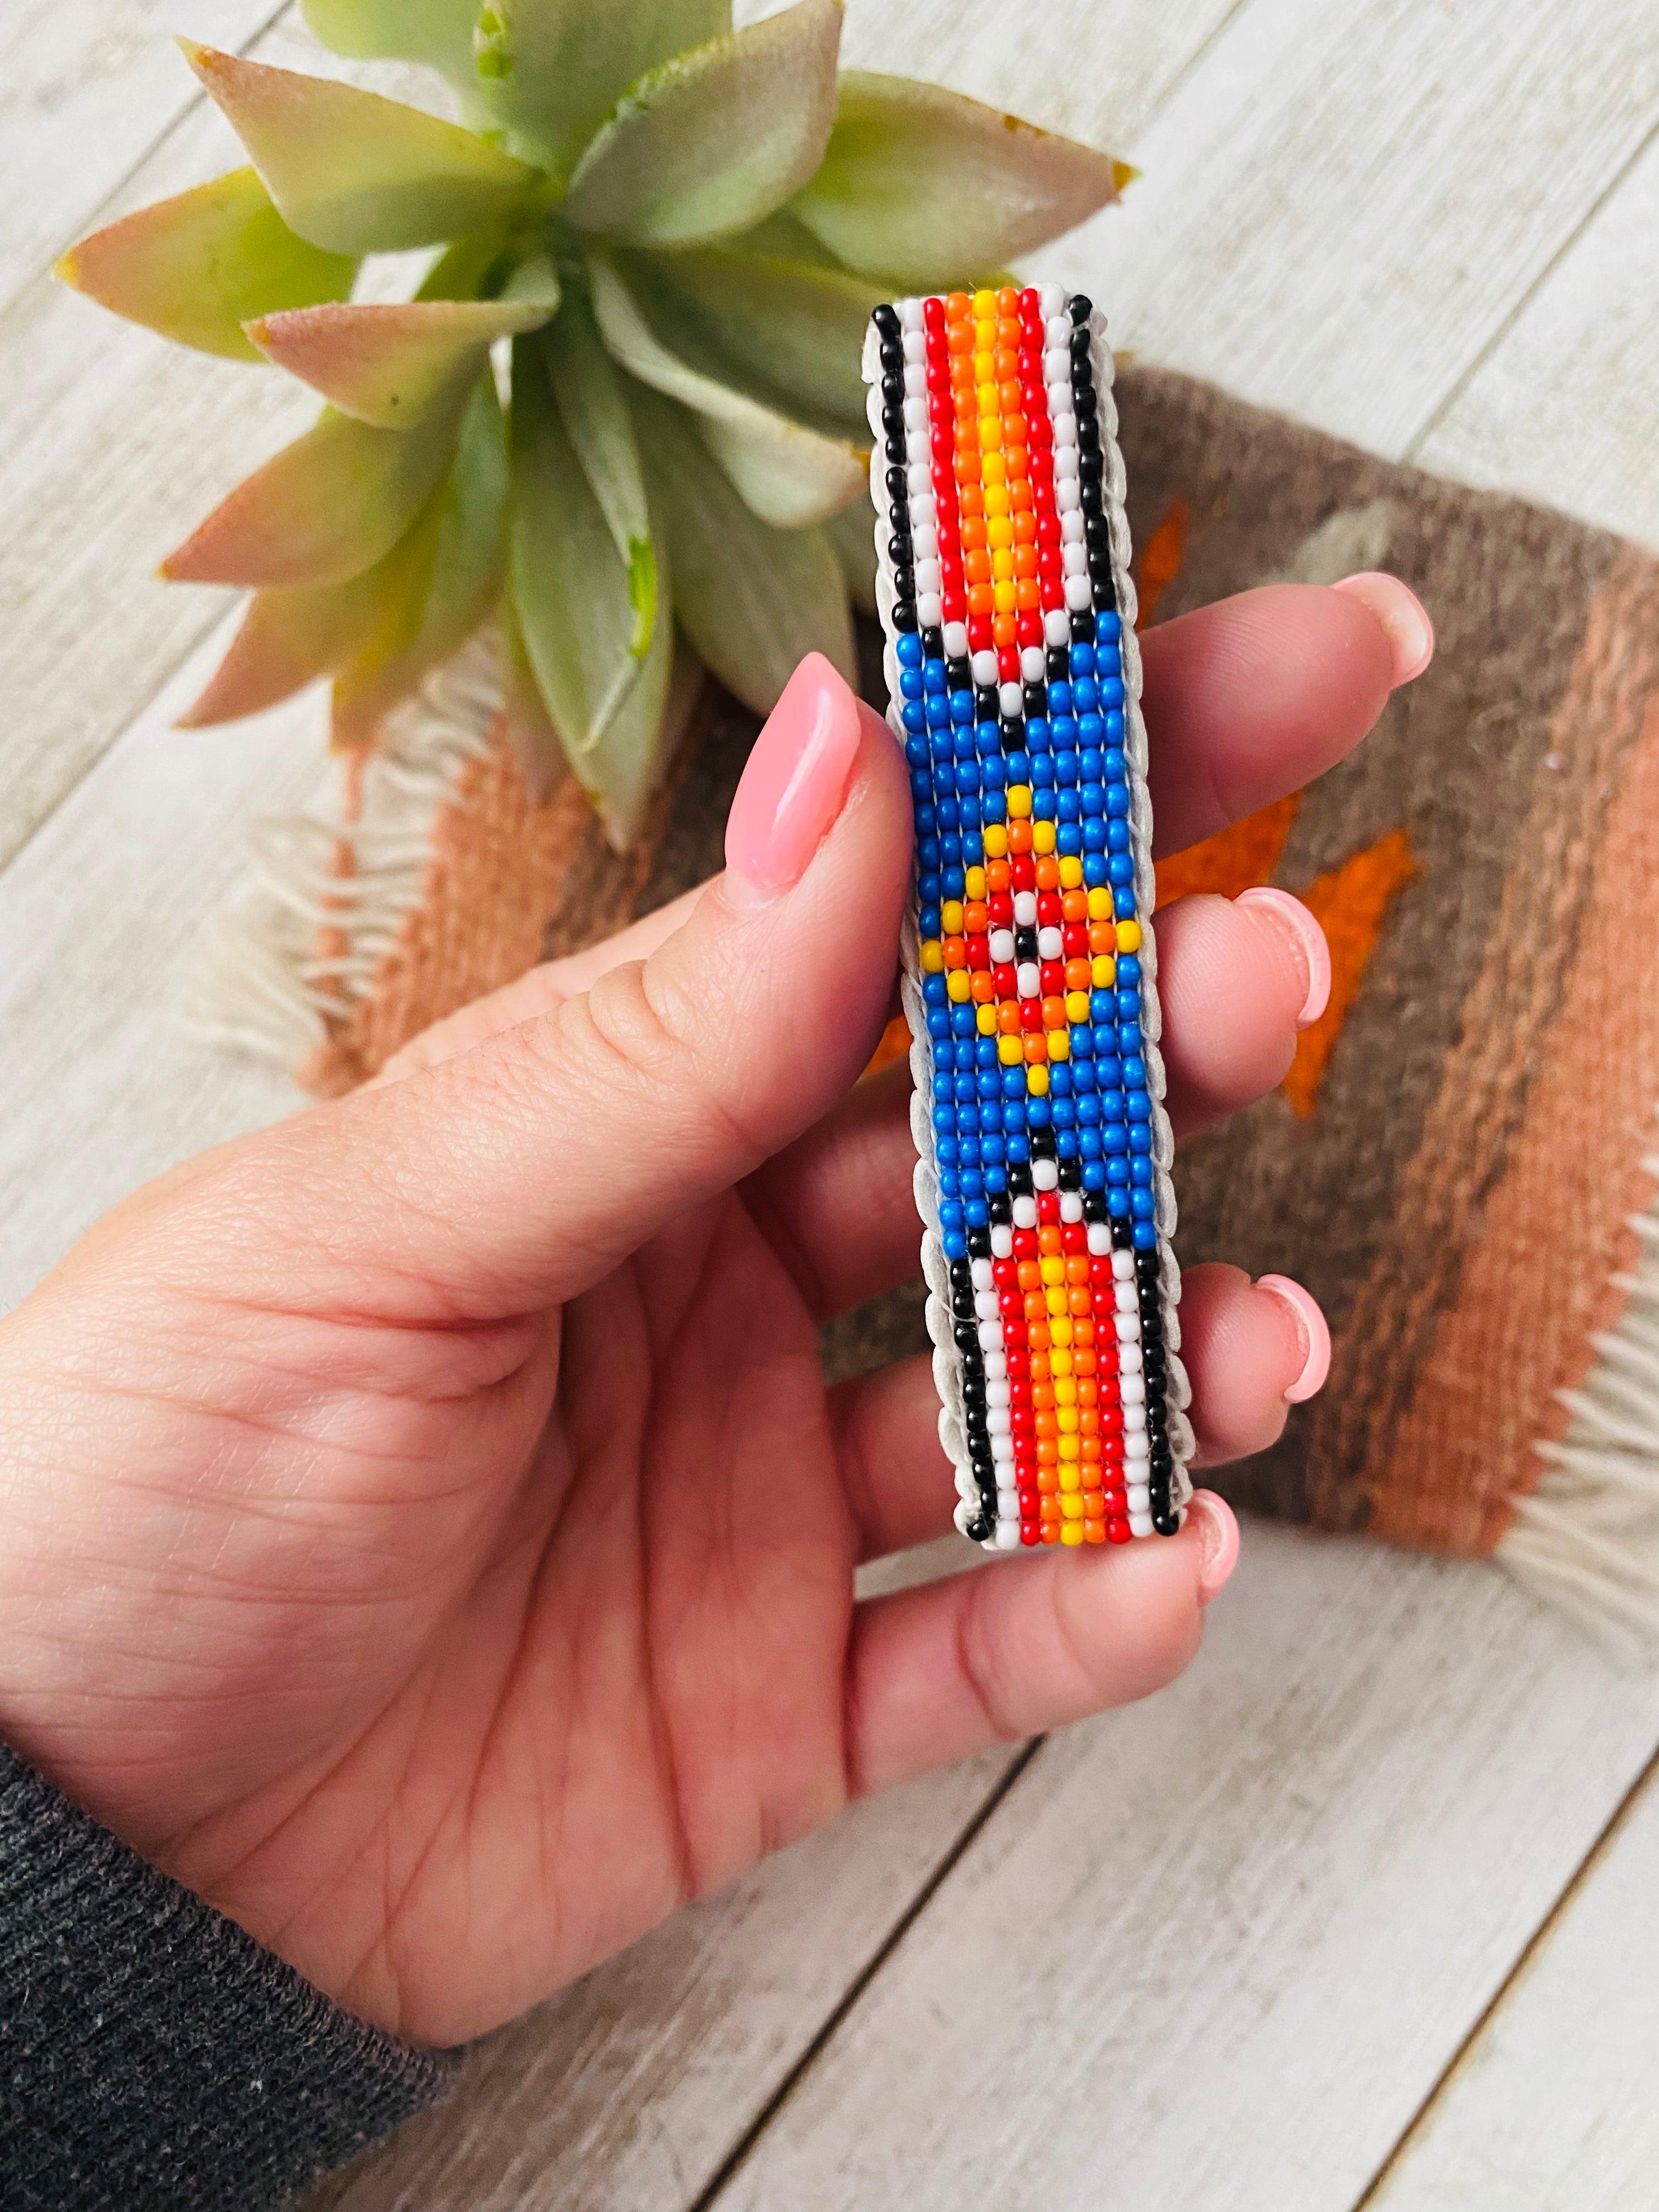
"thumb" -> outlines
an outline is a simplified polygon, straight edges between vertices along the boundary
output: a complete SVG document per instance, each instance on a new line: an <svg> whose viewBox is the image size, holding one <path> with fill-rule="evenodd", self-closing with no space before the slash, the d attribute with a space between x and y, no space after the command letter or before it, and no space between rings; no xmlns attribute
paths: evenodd
<svg viewBox="0 0 1659 2212"><path fill-rule="evenodd" d="M756 742L729 813L726 874L707 886L682 926L644 958L611 968L586 992L434 1067L327 1110L307 1174L313 1201L319 1182L350 1194L354 1258L437 1287L463 1312L513 1312L573 1295L601 1277L672 1218L737 1181L823 1115L865 1066L890 1004L911 847L908 796L900 749L883 721L816 653L801 662Z"/></svg>

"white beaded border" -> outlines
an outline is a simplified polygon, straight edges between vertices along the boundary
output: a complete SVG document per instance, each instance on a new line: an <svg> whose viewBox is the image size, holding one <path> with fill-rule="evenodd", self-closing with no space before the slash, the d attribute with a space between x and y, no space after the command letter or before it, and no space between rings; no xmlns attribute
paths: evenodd
<svg viewBox="0 0 1659 2212"><path fill-rule="evenodd" d="M1116 436L1118 420L1113 392L1115 369L1103 316L1097 308L1089 319L1104 468L1103 490L1110 532L1115 586L1120 613L1138 910L1142 931L1143 1020L1153 1137L1154 1188L1170 1454L1175 1463L1170 1488L1171 1508L1182 1519L1193 1491L1187 1468L1194 1451L1188 1378L1179 1354L1180 1272L1171 1248L1177 1212L1172 1181L1173 1136L1164 1100L1165 1090L1152 912L1155 896L1146 729L1140 708L1141 664L1133 625L1136 605L1125 497L1127 477ZM937 1172L933 1127L932 1052L922 994L915 903L909 900L901 934L901 1001L911 1032L912 1130L918 1156L913 1186L922 1227L921 1257L942 1446L955 1468L958 1499L954 1522L963 1535L985 1510L965 1442L963 1358L954 1339L948 1266L940 1242ZM905 742L892 616L896 596L888 542L893 532L879 396L878 333L867 328L861 362L873 442L870 465L877 566L876 596L884 632L888 721L902 749ZM907 398L922 398L921 460L909 459L916 438L907 435L907 465L925 469L931 495L931 463L926 428L925 343L921 300L895 301L905 343ZM1066 313L1071 295L1050 285L1040 295L1045 317ZM981 1323L981 1343L988 1352L1003 1350L1000 1323ZM999 1550L995 1528L980 1548Z"/></svg>

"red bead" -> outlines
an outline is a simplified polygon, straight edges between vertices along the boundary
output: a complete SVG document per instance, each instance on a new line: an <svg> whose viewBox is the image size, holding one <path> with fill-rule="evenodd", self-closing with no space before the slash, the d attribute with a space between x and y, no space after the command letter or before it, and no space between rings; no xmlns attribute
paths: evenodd
<svg viewBox="0 0 1659 2212"><path fill-rule="evenodd" d="M1007 892L994 892L988 902L989 916L994 927L1012 927L1013 909L1012 895Z"/></svg>
<svg viewBox="0 0 1659 2212"><path fill-rule="evenodd" d="M1039 1224L1058 1224L1060 1218L1060 1200L1058 1191L1042 1191L1036 1195Z"/></svg>
<svg viewBox="0 0 1659 2212"><path fill-rule="evenodd" d="M1016 892L1034 890L1036 886L1036 872L1034 860L1030 854L1011 855L1009 865L1012 887Z"/></svg>
<svg viewBox="0 0 1659 2212"><path fill-rule="evenodd" d="M1010 1406L1014 1408L1030 1408L1032 1404L1032 1383L1028 1376L1011 1377L1009 1383Z"/></svg>
<svg viewBox="0 0 1659 2212"><path fill-rule="evenodd" d="M1020 1018L1022 1032L1034 1034L1042 1030L1043 1024L1040 1000L1036 999L1026 999L1020 1001Z"/></svg>
<svg viewBox="0 0 1659 2212"><path fill-rule="evenodd" d="M1028 1379L1030 1372L1029 1353L1022 1341L1019 1345L1010 1344L1006 1352L1006 1361L1010 1379Z"/></svg>
<svg viewBox="0 0 1659 2212"><path fill-rule="evenodd" d="M1091 1255L1090 1264L1090 1277L1091 1285L1108 1292L1108 1298L1104 1301L1108 1311L1111 1310L1109 1295L1114 1283L1112 1261L1109 1254Z"/></svg>
<svg viewBox="0 0 1659 2212"><path fill-rule="evenodd" d="M1017 623L1017 637L1020 647L1039 646L1042 643L1044 635L1043 626L1040 615L1034 612L1025 612L1019 615Z"/></svg>
<svg viewBox="0 0 1659 2212"><path fill-rule="evenodd" d="M945 313L943 299L929 295L923 301L923 314L924 325L927 330L943 331L945 323Z"/></svg>
<svg viewBox="0 0 1659 2212"><path fill-rule="evenodd" d="M1107 1534L1110 1542L1121 1544L1130 1540L1132 1533L1127 1519L1119 1516L1112 1516L1107 1522Z"/></svg>
<svg viewBox="0 0 1659 2212"><path fill-rule="evenodd" d="M1061 922L1062 917L1060 896L1056 891L1043 891L1039 893L1037 900L1038 927L1058 926Z"/></svg>
<svg viewBox="0 0 1659 2212"><path fill-rule="evenodd" d="M1004 646L998 648L999 677L1002 681L1012 682L1019 680L1019 656L1017 647Z"/></svg>
<svg viewBox="0 0 1659 2212"><path fill-rule="evenodd" d="M998 1000L1012 1000L1017 995L1017 969L1012 964L1002 963L994 967L992 972L994 986Z"/></svg>
<svg viewBox="0 0 1659 2212"><path fill-rule="evenodd" d="M1006 1317L1023 1314L1023 1298L1018 1288L1015 1285L1000 1288L998 1302L1000 1311Z"/></svg>
<svg viewBox="0 0 1659 2212"><path fill-rule="evenodd" d="M951 428L946 425L936 424L931 432L931 447L934 456L949 455L953 450L953 439Z"/></svg>
<svg viewBox="0 0 1659 2212"><path fill-rule="evenodd" d="M975 652L990 649L993 642L992 617L969 615L968 623L970 650Z"/></svg>
<svg viewBox="0 0 1659 2212"><path fill-rule="evenodd" d="M1012 1252L1016 1261L1033 1259L1038 1256L1039 1247L1036 1231L1030 1229L1018 1228L1012 1231Z"/></svg>
<svg viewBox="0 0 1659 2212"><path fill-rule="evenodd" d="M1024 1546L1038 1546L1041 1541L1041 1530L1038 1523L1034 1521L1023 1521L1021 1524L1021 1541Z"/></svg>
<svg viewBox="0 0 1659 2212"><path fill-rule="evenodd" d="M1087 1249L1087 1229L1083 1222L1065 1224L1062 1233L1062 1250L1068 1255L1085 1255Z"/></svg>
<svg viewBox="0 0 1659 2212"><path fill-rule="evenodd" d="M1039 972L1041 994L1045 998L1062 996L1065 992L1063 963L1052 961L1040 963Z"/></svg>

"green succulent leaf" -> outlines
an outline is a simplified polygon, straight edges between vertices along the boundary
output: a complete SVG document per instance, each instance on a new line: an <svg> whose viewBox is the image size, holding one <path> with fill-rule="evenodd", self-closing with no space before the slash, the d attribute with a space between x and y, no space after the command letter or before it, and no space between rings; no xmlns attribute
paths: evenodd
<svg viewBox="0 0 1659 2212"><path fill-rule="evenodd" d="M55 274L108 309L196 349L251 362L261 357L241 329L245 319L261 313L346 297L357 269L354 258L319 250L299 237L284 223L253 167L245 167L143 209L90 235L60 258Z"/></svg>
<svg viewBox="0 0 1659 2212"><path fill-rule="evenodd" d="M180 728L204 727L235 720L271 707L341 665L373 632L379 618L383 563L343 584L316 589L259 591L250 599L236 635L204 690L176 722Z"/></svg>
<svg viewBox="0 0 1659 2212"><path fill-rule="evenodd" d="M631 650L637 622L626 568L556 404L544 348L536 339L521 339L514 343L511 447L513 485L509 532L509 570L515 616L538 684L572 764L590 790L607 789L603 756L611 732L638 685L665 682L663 644L671 623L653 623L652 641L642 660Z"/></svg>
<svg viewBox="0 0 1659 2212"><path fill-rule="evenodd" d="M810 651L822 652L850 682L855 678L855 660L845 582L831 543L824 530L775 531L754 517L708 453L689 416L671 404L642 392L636 395L641 438L650 465L653 509L659 518L674 577L676 613L702 658L726 686L757 713L769 713L800 659Z"/></svg>
<svg viewBox="0 0 1659 2212"><path fill-rule="evenodd" d="M842 18L841 0L801 0L793 8L676 57L633 84L580 158L562 211L576 227L638 244L683 246L738 233L777 209L811 177L822 159L835 114L836 58Z"/></svg>
<svg viewBox="0 0 1659 2212"><path fill-rule="evenodd" d="M561 418L609 528L614 546L627 574L635 624L629 648L637 659L649 648L655 617L657 590L656 565L645 485L623 382L605 349L586 303L574 299L544 344L553 390Z"/></svg>
<svg viewBox="0 0 1659 2212"><path fill-rule="evenodd" d="M498 617L501 636L504 679L503 726L505 736L520 767L533 805L543 804L569 769L562 747L538 687L520 631L510 593L500 604Z"/></svg>
<svg viewBox="0 0 1659 2212"><path fill-rule="evenodd" d="M877 613L875 586L877 563L874 539L875 514L868 495L833 517L824 526L840 562L853 602L866 614Z"/></svg>
<svg viewBox="0 0 1659 2212"><path fill-rule="evenodd" d="M338 54L350 58L404 59L426 64L457 82L465 82L470 72L477 0L301 0L301 13L309 29L322 45Z"/></svg>
<svg viewBox="0 0 1659 2212"><path fill-rule="evenodd" d="M1074 226L1114 198L1129 173L1110 156L954 93L904 78L850 70L841 76L836 121L820 169L790 207L844 264L906 283L934 284L944 272L963 276L983 273Z"/></svg>
<svg viewBox="0 0 1659 2212"><path fill-rule="evenodd" d="M313 244L333 252L354 254L406 249L438 243L489 225L526 202L541 182L533 170L461 127L352 86L270 67L181 40L192 69L236 130L276 205L293 231Z"/></svg>
<svg viewBox="0 0 1659 2212"><path fill-rule="evenodd" d="M609 263L596 256L590 266L593 305L601 335L612 357L635 379L693 410L704 441L751 510L763 520L784 529L806 526L822 520L853 500L866 483L866 462L853 441L827 437L693 368L668 349L653 331L622 277Z"/></svg>
<svg viewBox="0 0 1659 2212"><path fill-rule="evenodd" d="M507 477L503 423L492 377L478 376L466 408L453 465L414 526L388 560L380 621L348 658L337 665L333 704L333 738L337 748L353 748L373 743L386 714L414 691L426 673L452 656L486 618L499 592L504 566Z"/></svg>
<svg viewBox="0 0 1659 2212"><path fill-rule="evenodd" d="M744 239L732 246L656 257L652 264L657 282L707 332L718 349L747 363L781 391L811 407L857 421L864 416L866 392L860 367L864 339L872 309L890 295L890 288L844 270L757 256Z"/></svg>
<svg viewBox="0 0 1659 2212"><path fill-rule="evenodd" d="M161 566L166 580L291 589L342 583L374 565L395 546L430 495L454 451L457 427L453 413L434 416L406 431L379 429L329 409L313 428L246 478Z"/></svg>
<svg viewBox="0 0 1659 2212"><path fill-rule="evenodd" d="M452 410L475 380L493 342L542 326L557 307L553 301L432 301L393 304L349 303L298 309L249 321L246 334L264 356L310 386L343 412L364 422L388 428L405 428L440 411Z"/></svg>

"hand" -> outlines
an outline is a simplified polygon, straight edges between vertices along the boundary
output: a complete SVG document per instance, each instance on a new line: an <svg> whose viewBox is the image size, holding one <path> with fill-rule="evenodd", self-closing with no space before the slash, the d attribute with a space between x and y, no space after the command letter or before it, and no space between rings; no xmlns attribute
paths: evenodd
<svg viewBox="0 0 1659 2212"><path fill-rule="evenodd" d="M946 1531L955 1500L925 1358L825 1391L816 1328L917 1268L905 1070L854 1084L888 1012L909 843L904 769L888 730L817 660L803 665L758 743L732 813L725 878L596 951L539 971L430 1035L388 1081L191 1162L118 1206L0 1328L0 1734L92 1813L359 2014L419 2042L449 2045L502 2021L866 1791L1154 1689L1187 1663L1237 1547L1227 1509L1203 1496L1177 1539L1013 1560L858 1604L854 1565ZM1177 847L1309 779L1355 743L1401 671L1376 616L1352 594L1278 586L1167 625L1144 647L1163 835ZM1171 1111L1188 1129L1276 1083L1318 983L1317 942L1281 910L1192 899L1160 930ZM1202 1451L1213 1459L1266 1445L1319 1352L1319 1319L1227 1268L1193 1268L1182 1313Z"/></svg>

